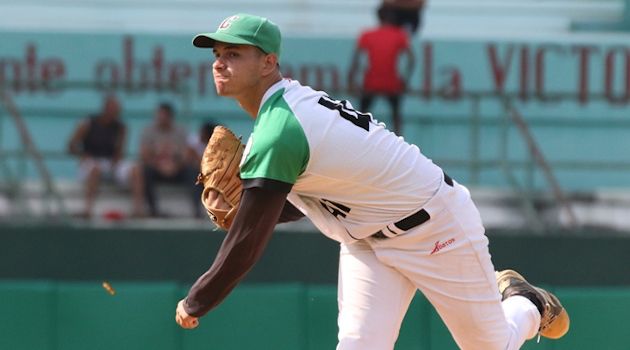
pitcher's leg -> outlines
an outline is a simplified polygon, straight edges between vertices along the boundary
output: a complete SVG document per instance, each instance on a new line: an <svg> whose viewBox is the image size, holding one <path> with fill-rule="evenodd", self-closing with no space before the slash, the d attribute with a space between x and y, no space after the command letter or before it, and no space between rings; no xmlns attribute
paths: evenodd
<svg viewBox="0 0 630 350"><path fill-rule="evenodd" d="M379 262L371 248L363 242L358 242L347 246L342 245L340 259L338 292L339 312L338 324L339 328L339 343L336 350L393 350L402 321L416 290L409 280L394 269Z"/></svg>
<svg viewBox="0 0 630 350"><path fill-rule="evenodd" d="M516 344L513 335L505 316L496 284L492 279L493 274L486 274L486 269L476 262L473 256L469 258L450 256L461 264L459 271L452 273L445 271L444 275L437 279L432 281L431 285L421 285L421 290L434 307L449 330L460 349L467 350L483 349L488 350L497 350L518 349L521 344Z"/></svg>
<svg viewBox="0 0 630 350"><path fill-rule="evenodd" d="M488 247L488 243L477 211L470 201L455 202L447 209L435 214L417 230L395 238L370 241L379 259L394 267L408 278L424 294L434 307L447 327L460 348L466 350L495 350L518 349L523 343L521 334L528 334L533 322L531 316L523 317L517 322L512 322L506 318ZM510 317L522 315L523 311L516 309Z"/></svg>

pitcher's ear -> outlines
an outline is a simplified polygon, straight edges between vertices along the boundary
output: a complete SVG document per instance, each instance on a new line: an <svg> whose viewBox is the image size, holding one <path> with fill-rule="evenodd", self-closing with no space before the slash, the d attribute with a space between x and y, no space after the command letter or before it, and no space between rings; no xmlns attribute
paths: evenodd
<svg viewBox="0 0 630 350"><path fill-rule="evenodd" d="M277 68L278 64L278 58L276 54L270 53L272 54L267 54L265 58L265 64L264 68L266 72L271 72Z"/></svg>

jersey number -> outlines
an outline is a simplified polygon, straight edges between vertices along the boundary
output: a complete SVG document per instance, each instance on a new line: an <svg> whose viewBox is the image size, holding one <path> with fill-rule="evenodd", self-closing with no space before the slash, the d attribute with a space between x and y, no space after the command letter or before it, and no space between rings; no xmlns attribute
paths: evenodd
<svg viewBox="0 0 630 350"><path fill-rule="evenodd" d="M325 199L321 199L320 202L321 206L338 219L340 215L344 219L351 210L350 208L342 204L338 203Z"/></svg>
<svg viewBox="0 0 630 350"><path fill-rule="evenodd" d="M355 110L349 106L347 100L340 101L338 100L334 100L327 96L324 96L319 99L318 103L323 106L331 110L337 110L341 117L351 122L355 125L369 132L369 124L372 119L370 114L360 112Z"/></svg>

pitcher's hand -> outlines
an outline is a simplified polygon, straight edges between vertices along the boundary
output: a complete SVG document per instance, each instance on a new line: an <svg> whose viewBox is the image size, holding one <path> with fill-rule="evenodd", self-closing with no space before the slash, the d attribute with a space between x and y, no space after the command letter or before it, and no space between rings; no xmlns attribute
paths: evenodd
<svg viewBox="0 0 630 350"><path fill-rule="evenodd" d="M183 328L188 329L192 329L198 326L199 322L197 317L192 316L188 315L183 306L184 298L177 304L176 315L175 319L177 323Z"/></svg>

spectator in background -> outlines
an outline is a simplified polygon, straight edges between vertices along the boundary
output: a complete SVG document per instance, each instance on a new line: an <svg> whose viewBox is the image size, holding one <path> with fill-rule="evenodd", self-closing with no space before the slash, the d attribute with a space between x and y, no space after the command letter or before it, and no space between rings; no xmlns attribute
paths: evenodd
<svg viewBox="0 0 630 350"><path fill-rule="evenodd" d="M407 31L410 36L414 35L422 24L421 21L423 11L425 4L425 0L383 0L382 7L393 10L394 20L394 24L401 27Z"/></svg>
<svg viewBox="0 0 630 350"><path fill-rule="evenodd" d="M213 121L207 121L200 126L197 133L190 133L188 141L188 162L195 168L198 173L200 172L200 167L201 159L211 136L216 125ZM200 209L200 213L205 211L200 199L204 189L202 184L196 187L198 200L197 203Z"/></svg>
<svg viewBox="0 0 630 350"><path fill-rule="evenodd" d="M198 218L201 214L199 203L201 198L196 194L199 192L195 184L198 172L198 166L193 166L187 161L188 147L188 137L186 129L175 124L173 106L167 103L161 103L154 112L154 123L146 127L142 132L140 152L143 169L145 189L145 195L149 210L149 214L153 217L159 217L164 215L158 211L156 200L155 187L158 182L183 184L189 188L193 209L193 215Z"/></svg>
<svg viewBox="0 0 630 350"><path fill-rule="evenodd" d="M400 108L401 95L405 90L414 65L414 56L411 48L410 37L403 29L395 25L395 15L391 8L381 6L378 11L379 26L362 32L359 37L354 51L348 77L348 83L351 94L356 91L356 77L360 70L362 55L367 55L367 67L364 72L362 88L360 92L360 103L359 110L364 111L369 110L373 101L376 96L383 96L387 98L391 107L393 125L393 129L396 134L401 134ZM406 70L401 76L399 70L399 59L405 56L407 61Z"/></svg>
<svg viewBox="0 0 630 350"><path fill-rule="evenodd" d="M121 106L116 96L110 94L106 96L100 113L89 117L79 123L68 142L68 151L79 158L79 178L85 183L85 205L81 217L86 218L92 218L94 204L101 180L111 181L127 188L131 187L133 199L132 216L137 217L144 217L143 198L143 181L141 169L138 165L124 159L127 134L125 124L120 120Z"/></svg>
<svg viewBox="0 0 630 350"><path fill-rule="evenodd" d="M216 125L213 121L207 121L199 127L198 133L191 133L188 140L189 151L188 156L190 163L197 167L199 170L200 162L206 147Z"/></svg>

